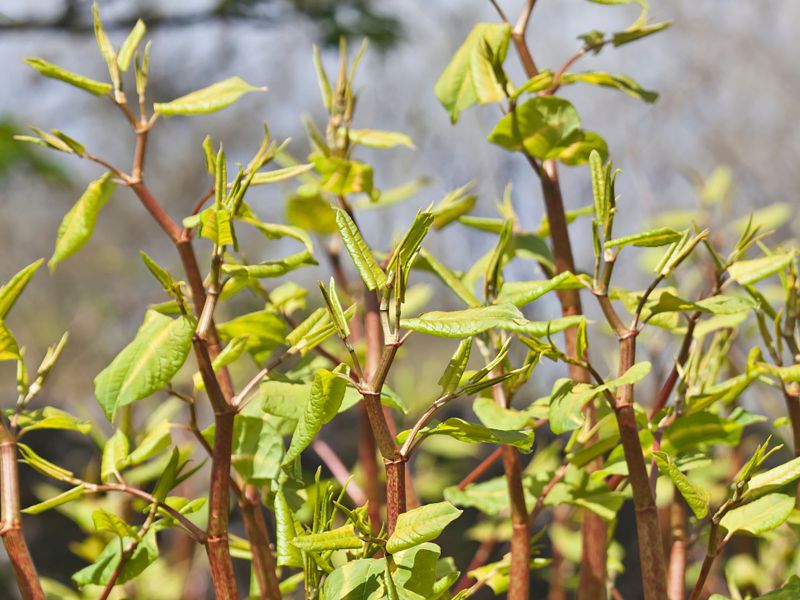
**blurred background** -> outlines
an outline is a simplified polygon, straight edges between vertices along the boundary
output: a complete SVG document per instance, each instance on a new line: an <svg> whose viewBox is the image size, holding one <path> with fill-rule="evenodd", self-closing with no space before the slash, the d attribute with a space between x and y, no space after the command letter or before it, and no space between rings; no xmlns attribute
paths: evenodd
<svg viewBox="0 0 800 600"><path fill-rule="evenodd" d="M435 80L474 23L498 19L488 0L99 0L102 15L114 43L119 44L137 18L144 18L152 41L150 98L163 102L233 75L270 88L268 94L252 94L220 113L201 117L164 119L152 133L145 177L175 219L186 215L209 186L200 144L207 133L223 142L231 159L246 162L260 143L263 120L275 139L292 138L287 152L303 161L309 150L300 117L307 116L321 124L325 117L311 61L312 44L321 44L325 65L334 68L339 36L346 35L354 49L364 36L371 42L358 77L359 100L354 126L400 131L411 135L418 150L362 151L360 158L374 165L378 188L389 188L422 176L431 180L409 201L386 210L364 213L362 224L371 242L384 247L406 228L416 211L471 180L477 180L477 214L491 216L507 182L512 184L512 199L524 227L534 229L544 215L538 184L525 162L484 141L499 117L495 106L469 109L455 128L433 94ZM734 191L726 197L726 218L735 219L779 201L783 217L776 236L782 240L798 232L797 203L800 110L796 28L800 5L789 0L725 3L709 0L653 2L652 19L675 21L671 29L647 40L582 59L575 69L624 73L661 95L653 106L608 89L574 85L562 91L577 107L585 127L606 137L615 166L621 167L618 234L629 233L658 211L697 207L699 185L720 163L732 168ZM132 157L132 134L113 104L38 75L21 60L34 55L94 78L105 80L105 67L92 36L90 3L82 0L0 0L0 281L37 258L50 256L59 222L90 180L102 174L97 165L11 140L30 126L59 129L126 170ZM69 404L71 411L103 419L94 399L92 379L134 334L147 304L162 300L137 255L141 247L177 273L179 265L171 247L130 192L119 188L102 214L90 244L50 276L41 270L12 314L9 323L30 356L37 357L66 330L71 331L69 350L54 375L41 402ZM539 68L556 69L581 46L576 36L592 29L623 30L637 15L636 7L610 7L579 0L539 0L528 37ZM48 527L63 526L64 542L76 533L58 516L30 521L34 555L43 573L64 581L84 562L43 538ZM464 269L493 245L493 237L457 225L426 243L433 253L452 268ZM394 385L398 393L426 397L443 365L418 356L399 365ZM591 204L588 168L562 168L564 195L569 210ZM284 223L283 200L291 185L254 189L249 202L267 220ZM66 463L86 461L92 449L78 439L34 439L30 442L56 444ZM579 269L591 270L590 229L586 219L572 228ZM634 288L650 281L628 257L617 270L618 283ZM0 389L5 407L15 398L13 369L6 363L0 366ZM251 248L253 261L287 253L279 242ZM329 265L297 271L306 282L328 277ZM531 318L555 316L558 306L549 300L538 304ZM348 462L355 461L350 442L328 431ZM535 279L541 275L527 262L511 273L519 279ZM429 307L456 308L438 286ZM512 50L506 63L516 83L525 81ZM500 1L509 15L517 15L519 1ZM549 379L531 397L549 392ZM636 568L635 557L619 588ZM456 557L467 562L474 547Z"/></svg>

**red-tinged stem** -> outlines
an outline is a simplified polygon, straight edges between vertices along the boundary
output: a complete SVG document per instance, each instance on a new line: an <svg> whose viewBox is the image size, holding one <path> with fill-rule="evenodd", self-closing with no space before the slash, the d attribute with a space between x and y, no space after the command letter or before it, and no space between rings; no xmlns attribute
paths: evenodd
<svg viewBox="0 0 800 600"><path fill-rule="evenodd" d="M465 570L463 575L458 582L453 591L456 593L469 588L472 577L469 576L469 572L478 568L487 563L497 543L495 539L489 538L480 544L468 566Z"/></svg>
<svg viewBox="0 0 800 600"><path fill-rule="evenodd" d="M281 596L275 561L270 544L255 543L254 540L269 539L266 522L257 488L249 484L238 497L246 534L251 541L251 549L253 557L254 569L261 598L265 600L279 600Z"/></svg>
<svg viewBox="0 0 800 600"><path fill-rule="evenodd" d="M239 599L230 553L228 536L229 498L232 436L235 412L230 411L215 414L215 431L211 469L212 473L209 495L209 512L207 550L215 595L219 599Z"/></svg>
<svg viewBox="0 0 800 600"><path fill-rule="evenodd" d="M614 407L625 458L628 467L629 477L635 509L644 600L663 600L667 598L665 562L657 508L650 484L641 444L633 406L633 384L621 387ZM635 363L635 332L631 332L620 340L619 374L625 373Z"/></svg>
<svg viewBox="0 0 800 600"><path fill-rule="evenodd" d="M0 532L8 557L13 569L18 588L23 600L44 600L45 596L42 589L37 572L21 529L21 518L16 440L4 423L0 422L0 512L2 516L0 523Z"/></svg>
<svg viewBox="0 0 800 600"><path fill-rule="evenodd" d="M671 534L672 539L669 562L668 576L669 580L668 589L669 600L684 600L685 590L686 552L687 548L686 531L686 514L682 499L676 497L673 501L670 508Z"/></svg>
<svg viewBox="0 0 800 600"><path fill-rule="evenodd" d="M477 466L457 485L458 489L463 490L469 485L481 478L501 457L503 453L502 447L498 447Z"/></svg>
<svg viewBox="0 0 800 600"><path fill-rule="evenodd" d="M593 600L604 600L605 596L607 550L606 546L607 534L607 524L602 518L590 511L585 511L582 528L582 559L580 569L578 594L582 599ZM566 271L575 272L575 266L557 168L555 161L548 160L543 163L542 168L538 170L550 230L556 269L556 274ZM562 290L558 295L563 316L579 315L583 313L581 300L578 290ZM580 361L585 360L586 356L578 356L577 341L577 328L569 328L564 332L567 355ZM568 364L569 377L575 382L586 383L590 382L590 375L586 369L577 364ZM594 406L591 402L585 409L585 417L591 426L596 422ZM587 466L592 471L602 466L602 459L597 459Z"/></svg>

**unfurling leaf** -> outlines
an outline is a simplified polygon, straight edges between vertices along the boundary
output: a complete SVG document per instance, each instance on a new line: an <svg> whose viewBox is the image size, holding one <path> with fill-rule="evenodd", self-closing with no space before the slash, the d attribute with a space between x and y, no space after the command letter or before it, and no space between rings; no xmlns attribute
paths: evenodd
<svg viewBox="0 0 800 600"><path fill-rule="evenodd" d="M709 493L693 484L681 471L674 461L671 456L663 452L654 452L653 455L657 465L662 474L668 476L681 494L697 518L702 519L708 515Z"/></svg>

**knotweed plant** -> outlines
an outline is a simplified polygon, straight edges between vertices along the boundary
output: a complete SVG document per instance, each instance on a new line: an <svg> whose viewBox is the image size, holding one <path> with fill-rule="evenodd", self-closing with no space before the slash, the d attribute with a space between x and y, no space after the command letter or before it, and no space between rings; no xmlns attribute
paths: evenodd
<svg viewBox="0 0 800 600"><path fill-rule="evenodd" d="M118 47L110 40L94 7L95 37L110 77L98 82L35 57L26 60L38 72L114 104L131 128L131 166L119 167L57 128L17 138L97 164L98 174L60 223L49 267L52 272L86 245L108 201L138 201L175 247L175 257L140 255L152 277L152 305L140 309L141 327L93 382L106 423L76 418L74 405L40 406L38 396L68 342L65 333L35 368L4 320L44 260L38 260L10 277L0 293L0 360L17 361L18 401L4 408L0 433L1 534L22 598L177 598L206 577L216 598L403 599L463 599L489 591L516 600L538 597L620 598L617 582L628 565L647 600L718 597L800 598L796 547L800 436L800 352L797 249L767 236L790 216L780 205L739 220L727 212L728 173L720 169L702 185L696 214L658 216L654 228L630 232L614 226L620 208L637 209L615 193L617 176L602 134L584 129L574 106L557 93L574 83L602 86L650 103L658 96L624 75L574 69L595 54L630 44L668 28L649 20L646 2L595 0L598 4L634 4L641 13L628 28L615 32L589 31L560 68L540 69L525 40L535 2L529 0L513 23L497 2L498 22L476 24L443 70L434 91L453 123L472 105L493 105L498 119L487 141L509 151L508 160L527 164L540 187L546 216L536 230L523 229L519 213L537 213L538 191L507 189L493 218L472 216L477 200L469 183L418 211L399 237L371 246L361 224L364 210L385 210L422 194L418 180L392 190L379 190L362 147L406 151L415 147L405 133L357 128L355 81L365 45L351 58L343 42L337 71L327 73L317 49L312 59L328 121L305 123L312 152L302 161L264 125L263 141L247 164L230 164L221 141L207 137L197 153L205 159L210 187L202 198L185 200L181 219L168 214L144 173L150 132L166 119L215 112L262 88L235 76L167 102L149 101L149 43L141 20ZM77 523L86 537L74 546L87 565L72 575L73 589L38 575L21 518L56 509ZM26 433L44 428L76 431L95 441L97 462L73 473L27 442ZM466 227L492 247L463 273L453 269L436 238L462 235ZM321 436L345 412L357 423L358 461L345 460ZM591 185L593 204L568 212L558 183L562 164ZM265 222L250 190L279 183L284 187L286 223ZM34 506L20 506L19 462L53 480ZM426 388L415 381L428 373L406 347L426 335L445 339L425 356L441 375ZM618 263L637 259L649 281L641 291L615 285ZM295 251L254 264L246 257L265 240L284 239ZM592 239L593 255L573 256L571 225ZM512 45L527 79L514 83L505 68ZM531 321L532 305L540 312L555 295L562 311ZM425 280L437 282L439 310L421 310L431 300ZM765 401L775 395L785 402L785 415L768 414ZM472 562L461 562L461 546L479 542ZM633 527L637 542L622 546L617 533ZM230 532L231 514L243 524L243 537ZM407 395L424 388L438 390L427 399ZM587 321L582 304L591 305L600 319ZM302 286L315 265L318 285ZM510 266L531 278L512 280ZM464 470L464 455L482 458Z"/></svg>

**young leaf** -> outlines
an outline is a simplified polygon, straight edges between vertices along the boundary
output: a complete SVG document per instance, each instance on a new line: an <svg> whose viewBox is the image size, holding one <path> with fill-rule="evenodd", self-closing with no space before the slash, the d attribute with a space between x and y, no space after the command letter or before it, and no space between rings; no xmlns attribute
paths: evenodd
<svg viewBox="0 0 800 600"><path fill-rule="evenodd" d="M373 290L384 287L386 281L386 276L384 272L375 260L369 247L361 235L358 228L348 213L344 209L336 208L336 223L342 237L343 242L356 267L369 290Z"/></svg>
<svg viewBox="0 0 800 600"><path fill-rule="evenodd" d="M353 525L349 524L332 530L323 532L303 535L295 537L291 542L295 547L305 552L322 552L334 550L353 549L358 549L362 547L363 543L360 538L356 535Z"/></svg>
<svg viewBox="0 0 800 600"><path fill-rule="evenodd" d="M357 144L367 147L382 149L387 149L401 145L413 150L417 148L409 136L399 132L368 129L356 130L358 129L349 129L348 135L351 142Z"/></svg>
<svg viewBox="0 0 800 600"><path fill-rule="evenodd" d="M457 388L469 360L472 344L472 336L461 340L455 352L452 356L444 372L438 382L444 393L451 392Z"/></svg>
<svg viewBox="0 0 800 600"><path fill-rule="evenodd" d="M65 504L83 498L85 486L81 484L49 499L31 506L21 511L26 514L38 514Z"/></svg>
<svg viewBox="0 0 800 600"><path fill-rule="evenodd" d="M293 433L291 442L282 463L284 467L290 465L312 441L324 424L331 420L337 413L345 394L346 382L335 373L321 368L315 375L310 394L303 412Z"/></svg>
<svg viewBox="0 0 800 600"><path fill-rule="evenodd" d="M48 406L40 409L18 413L17 421L20 437L24 434L34 430L51 429L55 429L75 431L85 435L91 431L92 425L90 421L80 420L72 415L62 410Z"/></svg>
<svg viewBox="0 0 800 600"><path fill-rule="evenodd" d="M641 247L656 247L668 245L676 242L681 239L682 234L670 228L665 227L610 240L606 241L604 245L605 249L616 247L622 247L630 245Z"/></svg>
<svg viewBox="0 0 800 600"><path fill-rule="evenodd" d="M146 397L164 387L183 365L190 350L195 324L192 318L184 316L174 319L152 310L147 312L143 323L132 342L122 350L112 362L95 379L95 395L108 418L113 420L118 408Z"/></svg>
<svg viewBox="0 0 800 600"><path fill-rule="evenodd" d="M526 101L501 119L489 137L489 141L511 151L524 151L534 157L541 159L559 158L570 145L583 139L578 113L569 101L555 96L538 96Z"/></svg>
<svg viewBox="0 0 800 600"><path fill-rule="evenodd" d="M499 327L505 329L513 325L522 326L526 321L521 312L511 304L500 304L484 307L470 308L458 311L435 311L426 313L416 318L401 319L401 326L408 329L440 337L462 338L480 334L487 330Z"/></svg>
<svg viewBox="0 0 800 600"><path fill-rule="evenodd" d="M800 478L800 456L785 463L764 472L758 473L752 477L749 481L747 494L761 494L781 488L794 481Z"/></svg>
<svg viewBox="0 0 800 600"><path fill-rule="evenodd" d="M561 78L561 83L567 83L582 82L594 85L612 88L623 92L633 97L648 103L653 103L658 97L658 93L643 88L634 80L624 75L614 74L603 72L584 72L582 73L564 73Z"/></svg>
<svg viewBox="0 0 800 600"><path fill-rule="evenodd" d="M309 171L314 168L314 164L299 164L271 171L256 173L253 177L250 184L251 186L269 184L293 178Z"/></svg>
<svg viewBox="0 0 800 600"><path fill-rule="evenodd" d="M90 183L86 190L74 206L64 217L58 231L54 253L48 263L50 270L54 271L57 265L80 250L90 238L95 226L99 212L108 201L116 185L111 179L112 173L107 173L100 178Z"/></svg>
<svg viewBox="0 0 800 600"><path fill-rule="evenodd" d="M100 17L99 8L96 2L91 7L93 17L94 31L98 47L107 64L109 72L115 92L119 91L121 87L120 72L117 60L117 55L103 27Z"/></svg>
<svg viewBox="0 0 800 600"><path fill-rule="evenodd" d="M40 259L25 267L17 273L6 283L0 289L0 319L4 319L37 270L41 265L44 259Z"/></svg>
<svg viewBox="0 0 800 600"><path fill-rule="evenodd" d="M318 283L326 304L329 310L332 321L340 338L345 339L350 335L350 331L347 319L342 308L336 289L335 280L331 276L328 291L320 280Z"/></svg>
<svg viewBox="0 0 800 600"><path fill-rule="evenodd" d="M465 443L485 443L510 445L518 448L523 452L530 452L534 441L534 431L508 431L489 429L483 425L469 422L454 417L440 423L434 423L430 426L422 429L420 435L423 439L433 435L445 435ZM402 443L405 439L409 432L405 431L398 434L398 441Z"/></svg>
<svg viewBox="0 0 800 600"><path fill-rule="evenodd" d="M154 109L157 113L165 115L185 115L211 113L223 109L235 102L244 94L256 91L267 91L267 87L258 87L250 84L238 77L232 77L165 103L154 103Z"/></svg>
<svg viewBox="0 0 800 600"><path fill-rule="evenodd" d="M303 559L300 551L292 542L296 537L295 517L282 489L278 489L275 495L276 543L276 561L278 566L299 567L303 567Z"/></svg>
<svg viewBox="0 0 800 600"><path fill-rule="evenodd" d="M502 64L505 58L511 36L511 26L507 24L478 23L469 34L435 84L435 94L450 115L452 123L456 122L461 112L475 103L485 104L493 102L502 102L505 98L502 84L498 79L492 60L496 64Z"/></svg>
<svg viewBox="0 0 800 600"><path fill-rule="evenodd" d="M550 279L538 281L523 281L505 282L497 298L497 303L510 303L520 307L536 300L553 290L566 290L581 289L584 285L579 277L566 270Z"/></svg>
<svg viewBox="0 0 800 600"><path fill-rule="evenodd" d="M2 319L0 319L0 361L13 360L20 360L21 356L19 348L15 338Z"/></svg>
<svg viewBox="0 0 800 600"><path fill-rule="evenodd" d="M25 62L35 69L41 74L49 78L57 79L84 90L94 95L99 96L109 93L112 89L111 84L94 80L69 71L39 58L24 58Z"/></svg>
<svg viewBox="0 0 800 600"><path fill-rule="evenodd" d="M279 277L302 266L317 265L317 262L307 249L278 260L264 262L252 265L231 264L227 263L222 265L222 271L227 274L252 278L270 278Z"/></svg>
<svg viewBox="0 0 800 600"><path fill-rule="evenodd" d="M447 525L459 517L463 511L456 508L448 502L438 502L419 507L402 514L398 518L395 530L388 540L386 546L386 552L393 554L411 548L422 543L434 540L440 535Z"/></svg>
<svg viewBox="0 0 800 600"><path fill-rule="evenodd" d="M111 481L112 475L118 474L119 470L123 468L125 461L128 457L130 448L128 438L122 430L118 429L109 439L104 446L101 464L101 479L105 482Z"/></svg>
<svg viewBox="0 0 800 600"><path fill-rule="evenodd" d="M663 452L654 452L653 455L657 465L662 474L668 476L672 481L676 488L681 494L697 518L702 519L708 515L709 497L708 492L692 484L675 463L671 456Z"/></svg>
<svg viewBox="0 0 800 600"><path fill-rule="evenodd" d="M791 263L794 258L794 254L790 252L788 253L771 255L751 260L741 261L736 262L728 268L728 272L732 279L743 286L750 285L768 277L784 269Z"/></svg>
<svg viewBox="0 0 800 600"><path fill-rule="evenodd" d="M252 408L259 408L258 416L240 414L236 416L234 426L232 455L231 459L232 465L247 483L261 484L279 478L283 448L282 438L280 434L263 415L259 407Z"/></svg>
<svg viewBox="0 0 800 600"><path fill-rule="evenodd" d="M744 531L757 536L776 528L786 520L794 509L795 501L793 497L785 494L775 493L766 495L744 505L726 512L720 521L720 525L732 533L739 531Z"/></svg>
<svg viewBox="0 0 800 600"><path fill-rule="evenodd" d="M117 55L117 61L118 67L121 72L126 72L129 67L135 51L146 32L146 26L140 18L135 24L131 31L121 46Z"/></svg>
<svg viewBox="0 0 800 600"><path fill-rule="evenodd" d="M121 539L112 539L92 564L75 573L72 577L73 582L80 587L88 585L103 586L107 584L116 571L122 558L122 548L131 544L135 538L126 537ZM158 558L158 550L155 530L151 529L142 539L142 542L137 545L133 553L122 567L116 581L120 586L136 577Z"/></svg>

